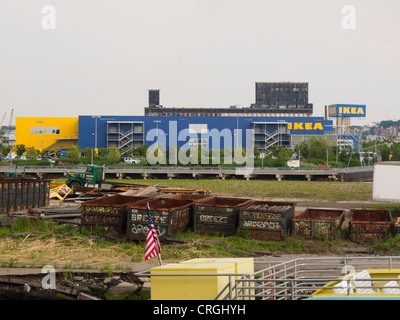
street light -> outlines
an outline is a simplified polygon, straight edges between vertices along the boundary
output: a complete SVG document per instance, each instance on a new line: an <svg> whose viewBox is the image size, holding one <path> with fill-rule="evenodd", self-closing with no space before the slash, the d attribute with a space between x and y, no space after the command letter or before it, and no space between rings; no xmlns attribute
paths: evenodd
<svg viewBox="0 0 400 320"><path fill-rule="evenodd" d="M39 132L40 144L39 142L40 147L40 151L42 151L42 141L41 136L42 132L42 128L40 125L39 130ZM37 121L37 123L41 125L42 123L43 125L44 121Z"/></svg>
<svg viewBox="0 0 400 320"><path fill-rule="evenodd" d="M95 119L95 149L97 149L97 119L102 117L100 116L93 116L91 117Z"/></svg>

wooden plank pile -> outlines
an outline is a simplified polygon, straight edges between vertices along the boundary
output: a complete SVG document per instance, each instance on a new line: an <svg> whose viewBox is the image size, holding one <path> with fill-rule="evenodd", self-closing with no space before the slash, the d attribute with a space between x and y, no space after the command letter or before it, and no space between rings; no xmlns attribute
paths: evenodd
<svg viewBox="0 0 400 320"><path fill-rule="evenodd" d="M10 217L23 217L36 219L39 218L43 219L57 222L64 223L80 224L81 210L80 205L70 205L68 206L64 206L62 207L58 206L54 206L38 208L28 209L28 210L10 213Z"/></svg>

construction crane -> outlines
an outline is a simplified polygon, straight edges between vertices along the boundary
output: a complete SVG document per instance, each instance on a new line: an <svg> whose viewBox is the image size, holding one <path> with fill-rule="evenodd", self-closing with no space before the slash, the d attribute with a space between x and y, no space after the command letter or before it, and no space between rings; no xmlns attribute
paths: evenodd
<svg viewBox="0 0 400 320"><path fill-rule="evenodd" d="M3 130L3 126L6 116L6 112L5 112L0 123L0 132L4 131Z"/></svg>
<svg viewBox="0 0 400 320"><path fill-rule="evenodd" d="M9 123L9 128L10 126L9 130L12 126L13 119L14 109L11 110L11 111L11 113Z"/></svg>

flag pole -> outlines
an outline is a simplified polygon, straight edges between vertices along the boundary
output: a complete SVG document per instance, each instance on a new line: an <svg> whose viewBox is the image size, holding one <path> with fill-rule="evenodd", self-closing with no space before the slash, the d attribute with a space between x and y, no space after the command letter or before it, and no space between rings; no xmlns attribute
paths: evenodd
<svg viewBox="0 0 400 320"><path fill-rule="evenodd" d="M157 253L159 260L160 266L162 266L162 262L160 252L158 251L158 247L156 243L155 245L155 249ZM147 204L148 211L150 211L150 207L148 201Z"/></svg>
<svg viewBox="0 0 400 320"><path fill-rule="evenodd" d="M160 253L158 251L157 246L156 249L158 255L160 266L162 266L162 262Z"/></svg>

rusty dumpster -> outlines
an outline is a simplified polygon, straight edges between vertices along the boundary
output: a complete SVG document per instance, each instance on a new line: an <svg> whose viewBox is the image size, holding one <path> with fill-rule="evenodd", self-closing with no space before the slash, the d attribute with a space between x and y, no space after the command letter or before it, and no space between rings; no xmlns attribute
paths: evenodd
<svg viewBox="0 0 400 320"><path fill-rule="evenodd" d="M254 201L250 202L252 203L240 208L239 223L239 230L249 232L249 238L261 240L278 240L276 241L284 240L285 235L290 229L292 219L294 215L296 203L286 202Z"/></svg>
<svg viewBox="0 0 400 320"><path fill-rule="evenodd" d="M81 226L87 230L92 232L97 226L102 233L117 236L121 236L125 237L126 233L128 205L142 200L149 199L148 197L128 196L118 195L106 196L99 199L88 201L81 204Z"/></svg>
<svg viewBox="0 0 400 320"><path fill-rule="evenodd" d="M219 235L228 236L233 235L236 233L238 226L238 221L239 211L241 207L245 206L251 202L251 199L231 198L220 197L212 196L212 197L199 200L194 203L194 231L199 234Z"/></svg>
<svg viewBox="0 0 400 320"><path fill-rule="evenodd" d="M174 199L183 200L196 201L212 197L211 195L199 194L178 194L176 195L171 195L170 198Z"/></svg>
<svg viewBox="0 0 400 320"><path fill-rule="evenodd" d="M154 225L157 231L160 241L164 240L169 237L181 231L185 231L188 227L191 214L193 201L159 197L148 200L150 201L143 200L130 205L128 210L127 231L127 239L145 241L148 228L148 222L147 203L149 204L150 210L153 217Z"/></svg>
<svg viewBox="0 0 400 320"><path fill-rule="evenodd" d="M395 232L396 234L400 234L400 217L398 217L396 221L395 228Z"/></svg>
<svg viewBox="0 0 400 320"><path fill-rule="evenodd" d="M390 210L372 210L354 209L350 211L349 228L350 240L354 242L372 242L375 240L383 240L387 239L388 235L392 234L394 230L394 222Z"/></svg>
<svg viewBox="0 0 400 320"><path fill-rule="evenodd" d="M345 217L345 210L335 209L326 209L308 208L303 212L292 220L292 235L295 237L299 237L307 239L317 239L334 237L336 233L336 230L340 229Z"/></svg>
<svg viewBox="0 0 400 320"><path fill-rule="evenodd" d="M173 195L169 197L173 199L186 200L193 201L192 205L192 209L190 212L190 216L189 221L188 228L193 228L194 212L194 203L200 200L212 197L211 195L201 194L176 194L178 195Z"/></svg>
<svg viewBox="0 0 400 320"><path fill-rule="evenodd" d="M21 178L5 178L0 180L0 212L9 212L23 210L30 208L46 207L49 204L50 180Z"/></svg>

